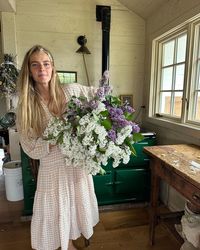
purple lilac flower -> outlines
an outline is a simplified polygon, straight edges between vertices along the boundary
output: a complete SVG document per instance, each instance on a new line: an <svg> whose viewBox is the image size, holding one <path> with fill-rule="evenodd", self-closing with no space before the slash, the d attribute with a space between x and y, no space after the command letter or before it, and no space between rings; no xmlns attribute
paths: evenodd
<svg viewBox="0 0 200 250"><path fill-rule="evenodd" d="M89 103L89 107L92 109L96 109L98 106L98 105L97 101L93 100L92 99Z"/></svg>
<svg viewBox="0 0 200 250"><path fill-rule="evenodd" d="M136 111L130 106L128 106L127 105L126 110L128 113L132 113Z"/></svg>
<svg viewBox="0 0 200 250"><path fill-rule="evenodd" d="M76 105L76 106L81 107L82 103L78 98L74 98L73 100Z"/></svg>
<svg viewBox="0 0 200 250"><path fill-rule="evenodd" d="M140 127L138 126L139 125L134 122L130 122L130 124L132 127L132 133L139 133L140 131Z"/></svg>
<svg viewBox="0 0 200 250"><path fill-rule="evenodd" d="M105 95L104 91L104 87L99 87L97 91L96 95L100 100L104 99Z"/></svg>
<svg viewBox="0 0 200 250"><path fill-rule="evenodd" d="M116 131L117 131L118 127L117 123L115 122L113 122L112 125L112 129Z"/></svg>
<svg viewBox="0 0 200 250"><path fill-rule="evenodd" d="M123 110L120 108L116 108L116 114L120 116L123 115Z"/></svg>
<svg viewBox="0 0 200 250"><path fill-rule="evenodd" d="M111 117L113 115L115 115L115 108L114 108L110 106L107 107L109 114L110 112Z"/></svg>
<svg viewBox="0 0 200 250"><path fill-rule="evenodd" d="M106 72L105 70L101 79L100 78L99 84L100 86L104 86L104 85L108 84L109 76L109 72L107 69Z"/></svg>
<svg viewBox="0 0 200 250"><path fill-rule="evenodd" d="M120 108L118 108L112 107L111 106L107 108L111 116L122 116L123 114L123 110Z"/></svg>
<svg viewBox="0 0 200 250"><path fill-rule="evenodd" d="M132 113L136 112L135 111L132 107L128 105L124 105L123 107L122 105L122 110L125 112Z"/></svg>
<svg viewBox="0 0 200 250"><path fill-rule="evenodd" d="M114 143L116 139L116 131L114 129L110 129L108 132L108 136Z"/></svg>
<svg viewBox="0 0 200 250"><path fill-rule="evenodd" d="M121 108L108 107L108 112L109 110L111 120L114 122L116 122L116 125L117 123L119 127L123 127L126 126L125 123L127 124L127 123L123 114L123 112Z"/></svg>
<svg viewBox="0 0 200 250"><path fill-rule="evenodd" d="M116 121L119 127L124 127L128 125L129 125L129 121L128 121L125 119L120 118Z"/></svg>
<svg viewBox="0 0 200 250"><path fill-rule="evenodd" d="M111 106L110 105L109 101L105 100L107 101L103 101L103 102L105 105L107 109Z"/></svg>
<svg viewBox="0 0 200 250"><path fill-rule="evenodd" d="M111 87L108 85L104 85L104 94L106 95L110 94L111 90Z"/></svg>

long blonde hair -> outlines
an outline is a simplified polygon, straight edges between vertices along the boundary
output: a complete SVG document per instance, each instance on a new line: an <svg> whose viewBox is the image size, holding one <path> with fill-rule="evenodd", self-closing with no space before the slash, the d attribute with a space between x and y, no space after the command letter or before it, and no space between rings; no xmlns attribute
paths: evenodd
<svg viewBox="0 0 200 250"><path fill-rule="evenodd" d="M49 111L55 116L59 116L63 113L64 107L63 92L59 83L59 81L54 65L54 61L52 56L50 52L44 47L39 45L35 45L27 52L24 58L18 81L18 85L19 97L17 115L17 121L19 132L24 134L23 135L29 138L30 134L30 129L31 129L35 137L40 137L42 134L46 125L44 122L44 118L45 114L41 104L39 94L35 87L35 82L30 73L30 58L33 53L38 52L43 52L47 54L53 66L52 75L49 85L49 89L50 97L49 101L48 106Z"/></svg>

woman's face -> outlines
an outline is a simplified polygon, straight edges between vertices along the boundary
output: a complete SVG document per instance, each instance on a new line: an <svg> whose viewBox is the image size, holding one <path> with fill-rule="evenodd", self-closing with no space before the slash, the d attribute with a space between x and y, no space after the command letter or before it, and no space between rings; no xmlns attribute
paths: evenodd
<svg viewBox="0 0 200 250"><path fill-rule="evenodd" d="M48 85L50 81L51 80L53 67L52 62L49 57L45 52L41 51L40 52L36 52L31 55L29 63L30 73L36 83L36 85L39 85L48 86Z"/></svg>

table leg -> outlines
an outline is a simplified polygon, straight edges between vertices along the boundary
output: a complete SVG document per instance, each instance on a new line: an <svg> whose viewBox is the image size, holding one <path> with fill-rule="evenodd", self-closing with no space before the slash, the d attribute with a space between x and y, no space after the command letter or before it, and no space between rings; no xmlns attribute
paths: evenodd
<svg viewBox="0 0 200 250"><path fill-rule="evenodd" d="M158 163L152 159L150 163L151 169L151 194L150 211L150 236L149 234L150 241L150 245L153 245L155 241L155 227L157 223L157 213L158 199L159 191L160 179L156 174L156 164L160 164Z"/></svg>

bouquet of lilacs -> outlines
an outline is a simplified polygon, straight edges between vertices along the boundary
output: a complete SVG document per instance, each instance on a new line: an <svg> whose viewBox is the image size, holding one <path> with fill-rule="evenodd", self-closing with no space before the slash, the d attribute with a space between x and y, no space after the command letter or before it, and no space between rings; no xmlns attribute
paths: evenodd
<svg viewBox="0 0 200 250"><path fill-rule="evenodd" d="M100 85L92 99L87 100L87 98L82 96L78 97L72 96L70 101L68 102L66 111L63 115L62 119L55 117L50 120L47 127L44 132L44 138L48 140L51 144L57 144L66 158L66 165L83 168L89 173L93 175L99 173L103 174L105 172L102 167L107 165L109 159L112 159L112 165L115 169L120 163L128 164L131 154L135 154L133 144L143 138L139 131L141 131L139 127L133 120L135 110L126 103L122 104L120 98L111 95L111 89L108 83L108 72L105 72L100 82Z"/></svg>

